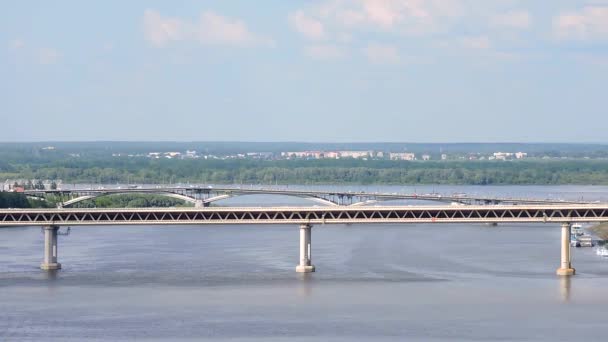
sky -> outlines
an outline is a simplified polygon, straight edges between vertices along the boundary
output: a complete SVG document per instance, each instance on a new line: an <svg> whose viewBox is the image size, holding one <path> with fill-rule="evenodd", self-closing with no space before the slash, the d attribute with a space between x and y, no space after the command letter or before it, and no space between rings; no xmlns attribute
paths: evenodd
<svg viewBox="0 0 608 342"><path fill-rule="evenodd" d="M550 1L480 0L395 0L131 1L22 1L3 2L0 12L0 141L82 141L100 140L391 142L608 142L608 0L554 0Z"/></svg>

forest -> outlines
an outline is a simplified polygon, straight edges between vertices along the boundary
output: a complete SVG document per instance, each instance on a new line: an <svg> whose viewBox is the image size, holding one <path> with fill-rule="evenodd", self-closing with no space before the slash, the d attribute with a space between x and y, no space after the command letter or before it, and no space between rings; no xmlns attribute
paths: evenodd
<svg viewBox="0 0 608 342"><path fill-rule="evenodd" d="M0 179L31 179L60 180L65 183L114 184L118 183L145 184L162 184L188 183L211 184L426 184L507 185L518 185L535 184L540 185L571 184L608 185L608 160L530 160L508 161L404 161L347 159L333 160L206 160L202 159L176 160L137 158L96 157L92 158L35 158L0 162Z"/></svg>

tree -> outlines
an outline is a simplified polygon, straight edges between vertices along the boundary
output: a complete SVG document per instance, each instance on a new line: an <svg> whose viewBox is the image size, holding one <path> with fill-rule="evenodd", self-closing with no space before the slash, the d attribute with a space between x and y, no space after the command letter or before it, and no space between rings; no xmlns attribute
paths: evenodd
<svg viewBox="0 0 608 342"><path fill-rule="evenodd" d="M36 183L35 185L35 189L40 190L44 190L45 188L44 184L43 184L42 180L39 179Z"/></svg>
<svg viewBox="0 0 608 342"><path fill-rule="evenodd" d="M50 186L51 190L56 190L57 188L57 183L54 181L53 180Z"/></svg>

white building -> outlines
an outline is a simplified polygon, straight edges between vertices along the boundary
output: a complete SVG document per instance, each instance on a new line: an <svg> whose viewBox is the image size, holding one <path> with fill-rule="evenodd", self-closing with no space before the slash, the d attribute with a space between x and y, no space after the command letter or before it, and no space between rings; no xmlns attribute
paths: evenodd
<svg viewBox="0 0 608 342"><path fill-rule="evenodd" d="M505 160L510 159L512 158L514 154L510 152L496 152L492 154L496 160Z"/></svg>
<svg viewBox="0 0 608 342"><path fill-rule="evenodd" d="M341 158L356 158L354 159L362 158L366 158L370 157L373 153L373 151L340 151L338 152Z"/></svg>
<svg viewBox="0 0 608 342"><path fill-rule="evenodd" d="M323 157L324 153L320 151L303 151L301 152L281 152L281 156L287 158L310 158L319 159Z"/></svg>
<svg viewBox="0 0 608 342"><path fill-rule="evenodd" d="M390 153L389 155L391 160L415 160L416 158L414 153Z"/></svg>

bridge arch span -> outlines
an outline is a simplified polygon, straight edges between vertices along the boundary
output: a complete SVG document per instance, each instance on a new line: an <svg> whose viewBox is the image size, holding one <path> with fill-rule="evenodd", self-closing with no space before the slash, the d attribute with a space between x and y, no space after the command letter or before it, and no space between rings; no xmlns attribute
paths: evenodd
<svg viewBox="0 0 608 342"><path fill-rule="evenodd" d="M356 207L361 206L372 205L385 202L404 201L425 202L442 203L446 203L454 205L465 205L469 203L457 201L447 199L425 198L410 198L406 199L402 198L377 198L375 199L370 199L353 203L348 206Z"/></svg>
<svg viewBox="0 0 608 342"><path fill-rule="evenodd" d="M114 192L110 192L98 193L89 195L85 195L66 201L62 203L62 207L68 207L80 202L88 200L105 196L114 195L140 194L158 195L172 198L182 200L186 202L192 203L196 205L200 203L197 199L187 196L171 192L161 192L163 191L155 192L144 191L140 192L132 191L118 192L112 191Z"/></svg>
<svg viewBox="0 0 608 342"><path fill-rule="evenodd" d="M266 195L279 196L294 197L312 201L329 206L339 206L339 204L324 198L320 197L312 196L308 196L293 194L283 194L261 193L242 193L234 192L236 193L231 193L219 195L208 198L204 200L204 204L207 204L227 199L236 197L256 195Z"/></svg>

